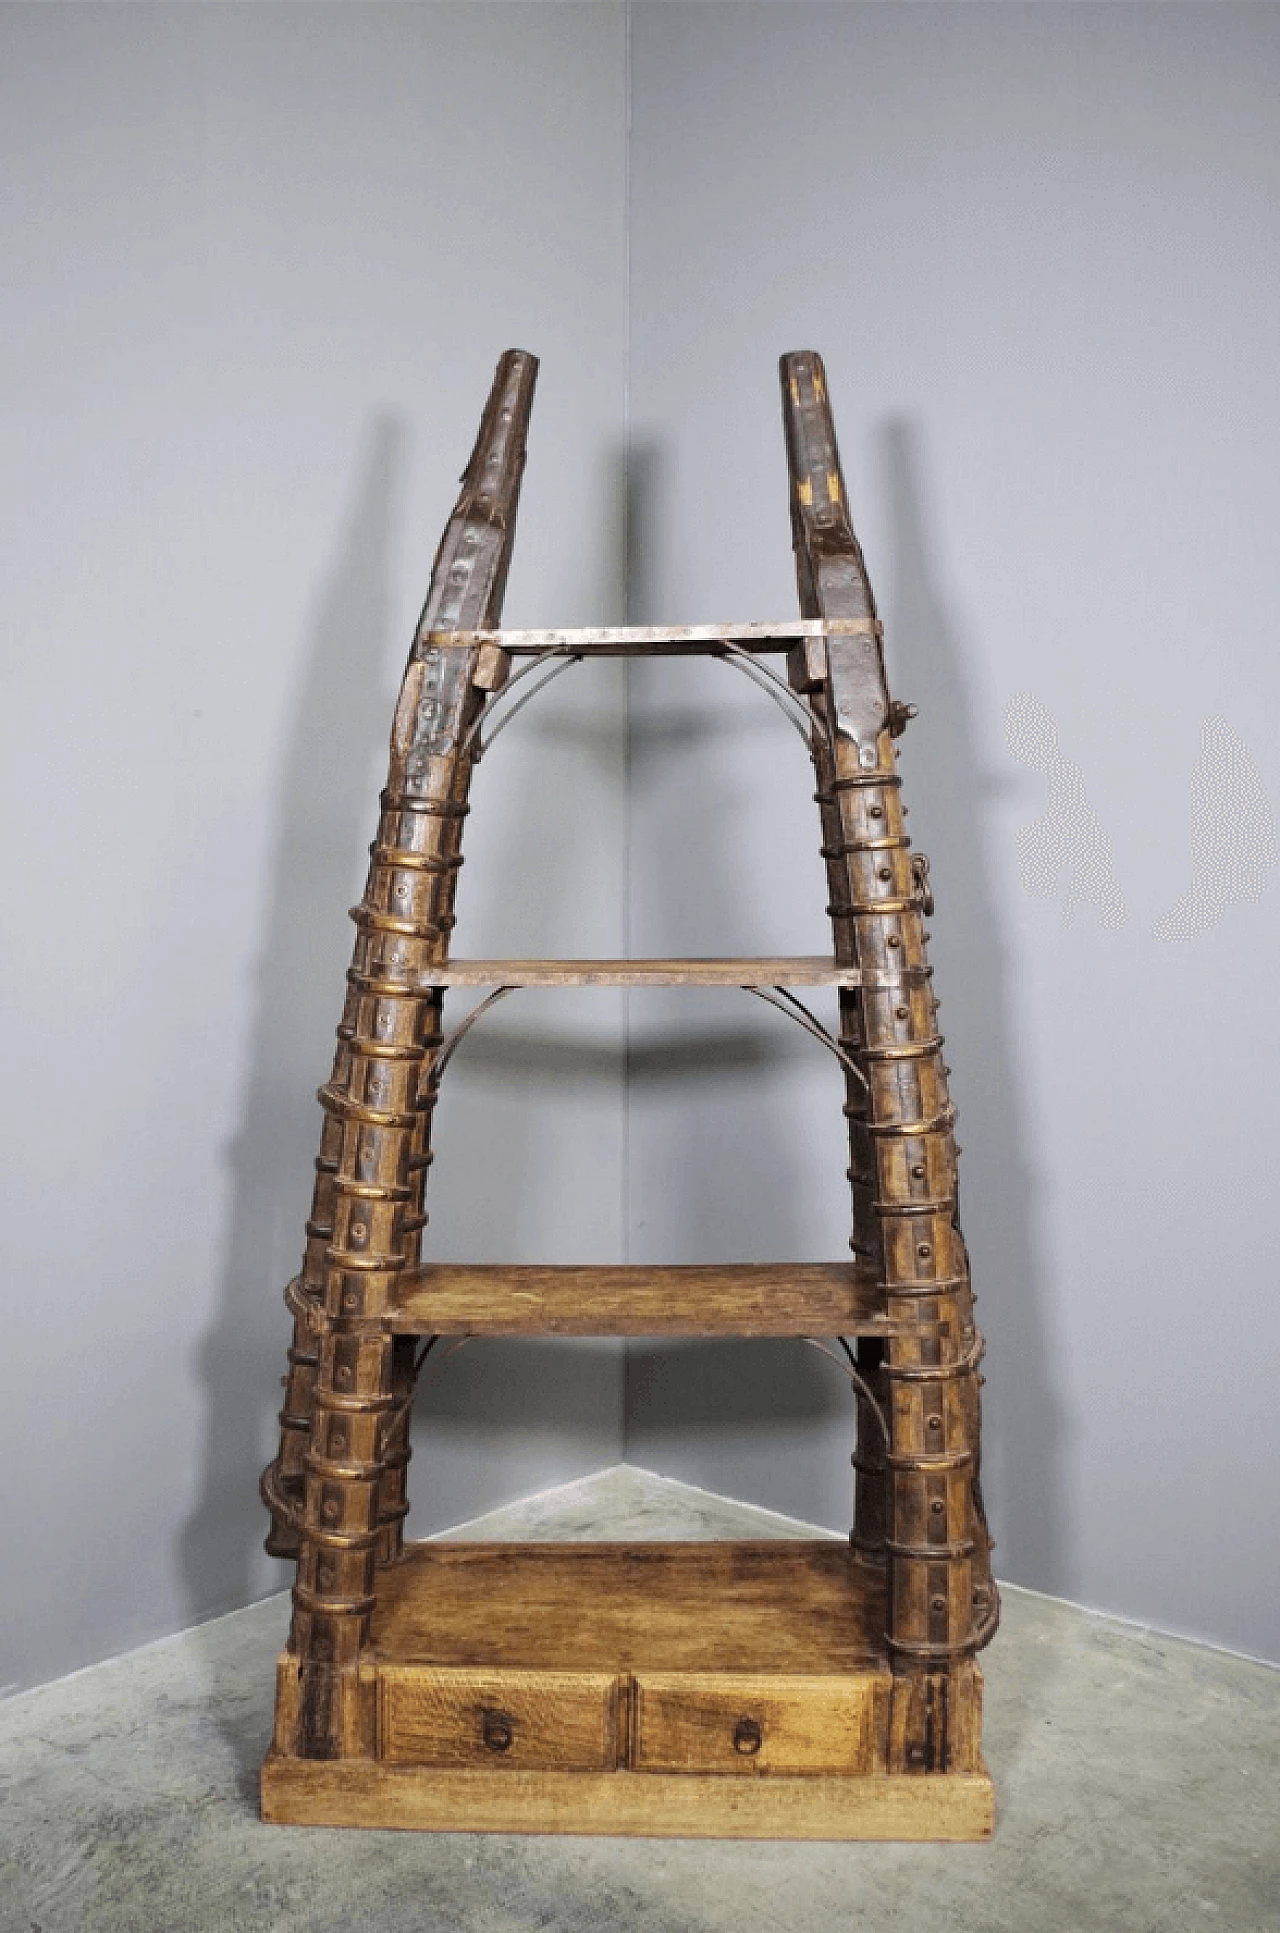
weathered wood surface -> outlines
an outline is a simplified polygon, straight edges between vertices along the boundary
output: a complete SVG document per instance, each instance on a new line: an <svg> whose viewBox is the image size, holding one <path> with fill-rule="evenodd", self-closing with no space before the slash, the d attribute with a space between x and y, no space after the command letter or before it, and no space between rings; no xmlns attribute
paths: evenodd
<svg viewBox="0 0 1280 1933"><path fill-rule="evenodd" d="M377 1749L380 1757L391 1762L467 1766L501 1763L504 1768L554 1767L563 1770L610 1770L618 1764L618 1678L612 1672L484 1670L469 1667L424 1669L390 1665L379 1668L377 1684Z"/></svg>
<svg viewBox="0 0 1280 1933"><path fill-rule="evenodd" d="M379 1571L379 1598L371 1629L372 1662L550 1670L830 1674L883 1669L884 1572L857 1559L843 1540L695 1543L470 1544L435 1541L406 1545L399 1560Z"/></svg>
<svg viewBox="0 0 1280 1933"><path fill-rule="evenodd" d="M466 650L492 646L512 656L539 656L550 653L596 657L629 656L715 655L718 648L729 646L759 654L784 654L805 640L857 627L821 620L803 619L769 623L682 626L561 628L512 630L433 630L425 634L425 641L438 648Z"/></svg>
<svg viewBox="0 0 1280 1933"><path fill-rule="evenodd" d="M889 1335L905 1331L905 1318L892 1323L884 1316L875 1280L855 1264L768 1264L591 1266L490 1265L438 1263L403 1273L389 1321L395 1333L421 1335L698 1336L778 1336Z"/></svg>
<svg viewBox="0 0 1280 1933"><path fill-rule="evenodd" d="M838 963L829 955L749 958L591 959L456 959L426 966L419 975L418 985L436 987L468 986L477 987L610 986L623 987L670 986L743 986L832 987L860 985L862 976L856 966Z"/></svg>
<svg viewBox="0 0 1280 1933"><path fill-rule="evenodd" d="M287 1759L272 1751L262 1768L262 1817L273 1823L448 1831L581 1834L697 1838L777 1838L810 1841L982 1841L991 1838L994 1822L994 1791L988 1773L911 1776L774 1776L751 1780L692 1774L426 1769L355 1759L339 1762Z"/></svg>
<svg viewBox="0 0 1280 1933"><path fill-rule="evenodd" d="M661 1772L716 1772L726 1776L828 1773L863 1774L885 1770L890 1680L887 1669L878 1673L827 1675L638 1672L634 1680L631 1761L634 1770Z"/></svg>

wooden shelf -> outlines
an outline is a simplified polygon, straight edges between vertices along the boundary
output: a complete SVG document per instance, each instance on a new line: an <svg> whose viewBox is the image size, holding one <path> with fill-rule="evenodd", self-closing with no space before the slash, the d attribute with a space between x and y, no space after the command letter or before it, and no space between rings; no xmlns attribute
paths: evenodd
<svg viewBox="0 0 1280 1933"><path fill-rule="evenodd" d="M631 1670L825 1674L884 1668L884 1572L857 1559L845 1538L823 1540L519 1543L474 1543L436 1539L406 1546L400 1559L379 1572L379 1599L369 1637L378 1662L605 1671Z"/></svg>
<svg viewBox="0 0 1280 1933"><path fill-rule="evenodd" d="M421 969L417 983L423 986L531 987L591 985L625 987L660 986L806 986L857 987L863 982L858 967L841 964L826 956L662 959L531 959L453 960Z"/></svg>
<svg viewBox="0 0 1280 1933"><path fill-rule="evenodd" d="M881 1312L876 1278L853 1264L766 1264L630 1266L479 1265L436 1263L403 1274L390 1324L395 1332L422 1335L696 1336L772 1336L889 1335L908 1332L907 1325L891 1323Z"/></svg>
<svg viewBox="0 0 1280 1933"><path fill-rule="evenodd" d="M992 1832L992 1784L974 1747L970 1767L942 1775L889 1773L894 1683L884 1648L884 1575L839 1540L702 1543L413 1544L379 1573L378 1601L359 1680L366 1753L336 1761L299 1760L275 1746L262 1769L263 1814L273 1821L486 1830L742 1837L983 1839ZM975 1740L980 1674L972 1674L950 1720ZM278 1674L286 1734L298 1680L296 1659L285 1653Z"/></svg>
<svg viewBox="0 0 1280 1933"><path fill-rule="evenodd" d="M712 655L726 645L758 654L782 654L804 639L845 632L865 634L868 625L860 620L845 622L809 619L772 622L720 625L570 628L478 631L432 631L425 640L426 644L468 649L490 644L513 656L538 656L549 653L595 657L622 656Z"/></svg>

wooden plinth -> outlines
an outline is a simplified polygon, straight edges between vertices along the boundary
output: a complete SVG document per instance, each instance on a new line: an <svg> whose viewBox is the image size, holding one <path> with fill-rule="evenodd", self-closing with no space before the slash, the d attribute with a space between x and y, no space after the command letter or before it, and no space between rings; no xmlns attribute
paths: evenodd
<svg viewBox="0 0 1280 1933"><path fill-rule="evenodd" d="M973 1668L957 1689L972 1708L955 1713L955 1737L969 1741L959 1771L890 1773L894 1683L883 1651L883 1579L839 1541L534 1545L416 1544L379 1574L379 1601L359 1678L351 1756L322 1762L292 1755L300 1676L295 1656L280 1658L275 1742L262 1770L262 1815L268 1822L451 1830L825 1839L981 1840L993 1831L993 1788L976 1746L981 1678Z"/></svg>

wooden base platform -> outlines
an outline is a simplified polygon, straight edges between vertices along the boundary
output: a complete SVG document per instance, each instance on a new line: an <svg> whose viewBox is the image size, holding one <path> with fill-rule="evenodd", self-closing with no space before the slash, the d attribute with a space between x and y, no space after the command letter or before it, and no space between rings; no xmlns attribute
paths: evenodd
<svg viewBox="0 0 1280 1933"><path fill-rule="evenodd" d="M501 1770L436 1770L359 1760L321 1762L292 1759L271 1752L261 1771L262 1817L267 1823L464 1832L543 1833L697 1838L978 1842L990 1839L994 1826L993 1784L986 1773L845 1777L773 1777L745 1781L687 1774L518 1772Z"/></svg>
<svg viewBox="0 0 1280 1933"><path fill-rule="evenodd" d="M451 1830L833 1839L984 1839L993 1831L993 1790L978 1748L981 1677L973 1666L957 1679L951 1721L951 1770L893 1771L894 1683L883 1649L884 1577L839 1541L589 1544L417 1544L379 1573L378 1604L351 1706L350 1756L322 1761L293 1755L300 1696L297 1660L287 1652L279 1662L276 1738L262 1773L262 1813L267 1821Z"/></svg>

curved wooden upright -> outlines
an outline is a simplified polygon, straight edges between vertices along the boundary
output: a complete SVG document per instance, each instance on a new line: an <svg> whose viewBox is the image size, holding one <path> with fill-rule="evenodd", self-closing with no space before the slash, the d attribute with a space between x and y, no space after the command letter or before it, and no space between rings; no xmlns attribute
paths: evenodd
<svg viewBox="0 0 1280 1933"><path fill-rule="evenodd" d="M890 1770L976 1768L980 1749L979 1682L969 1660L994 1632L998 1607L979 1477L979 1362L984 1344L975 1324L967 1252L959 1224L955 1121L927 951L931 898L927 860L910 849L895 744L911 713L889 697L876 605L851 521L821 357L811 351L783 356L780 365L797 578L803 613L831 627L820 643L791 653L792 684L807 697L816 721L813 744L836 959L860 970L862 984L840 990L841 1042L851 1061L847 1082L854 1253L876 1273L887 1317L905 1325L890 1340L862 1339L859 1365L888 1425L886 1442L866 1396L860 1397L854 1544L869 1560L885 1563L888 1576L887 1644L894 1670Z"/></svg>
<svg viewBox="0 0 1280 1933"><path fill-rule="evenodd" d="M324 1124L303 1267L285 1294L294 1321L278 1454L262 1477L273 1553L297 1559L292 1635L278 1671L274 1744L263 1769L263 1816L282 1822L801 1838L984 1838L992 1828L992 1792L980 1752L981 1678L974 1658L998 1615L979 1482L979 1337L957 1209L954 1121L927 957L928 867L907 839L894 744L909 712L889 698L874 602L850 519L820 358L805 351L780 365L801 620L782 624L520 632L499 629L537 363L516 350L500 361L459 499L441 542L401 693L333 1071L320 1093ZM741 985L797 1017L844 1066L853 1204L852 1261L645 1268L425 1264L420 1256L434 1099L450 1052L475 1015L445 1037L442 1007L449 987ZM448 946L469 791L485 728L517 661L712 654L749 671L801 724L815 764L833 948L822 958L625 961L453 961ZM555 1545L405 1544L409 1421L422 1337L517 1334L840 1336L848 1349L858 1412L854 1524L849 1542ZM841 1024L833 1036L789 991L817 985L836 990Z"/></svg>

